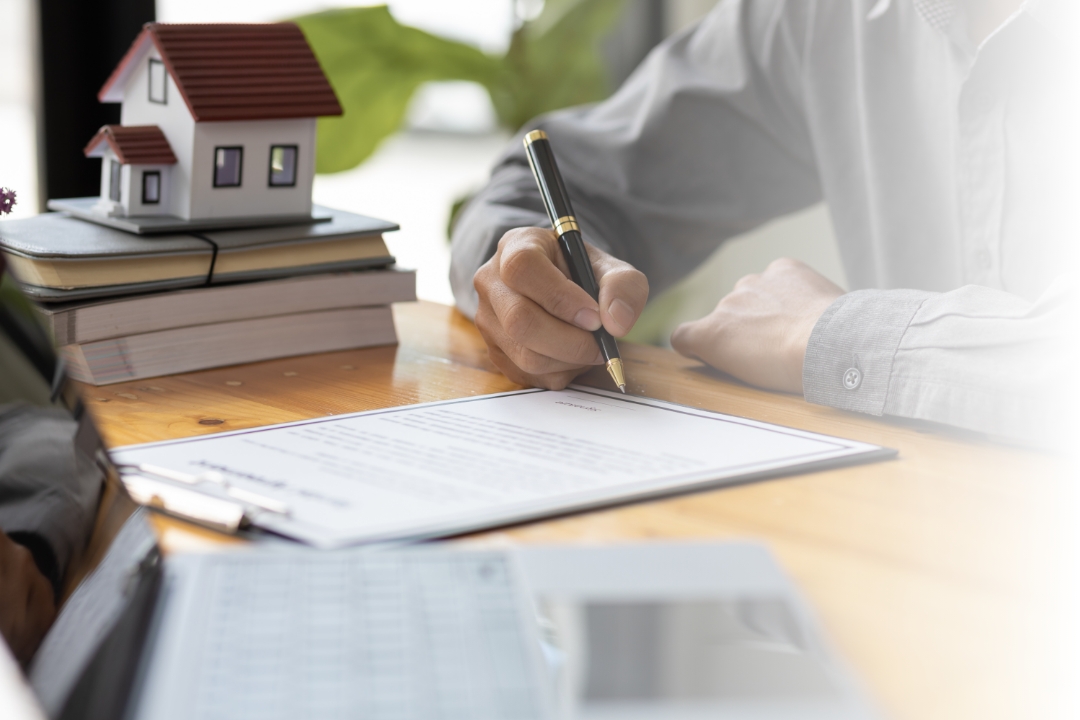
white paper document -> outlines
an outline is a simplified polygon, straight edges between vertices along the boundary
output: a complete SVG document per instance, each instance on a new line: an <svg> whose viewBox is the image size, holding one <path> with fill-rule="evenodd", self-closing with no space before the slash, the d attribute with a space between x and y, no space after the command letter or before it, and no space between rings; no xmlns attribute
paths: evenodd
<svg viewBox="0 0 1080 720"><path fill-rule="evenodd" d="M216 471L233 487L287 504L288 514L261 512L253 521L260 527L319 546L443 536L601 505L895 455L894 450L658 401L574 386L564 391L529 390L330 417L195 438L119 448L113 453L116 462L133 465L146 464L193 475Z"/></svg>

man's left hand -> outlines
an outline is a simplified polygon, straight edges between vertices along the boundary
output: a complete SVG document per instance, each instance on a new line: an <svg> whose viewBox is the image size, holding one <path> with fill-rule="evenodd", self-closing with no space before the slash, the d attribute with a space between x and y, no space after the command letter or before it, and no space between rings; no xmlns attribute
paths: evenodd
<svg viewBox="0 0 1080 720"><path fill-rule="evenodd" d="M818 319L834 300L844 293L842 289L801 262L786 257L772 262L763 273L745 276L737 282L733 291L722 299L712 313L702 319L680 325L671 336L672 347L683 355L698 359L745 382L764 388L802 394L802 367L809 338Z"/></svg>

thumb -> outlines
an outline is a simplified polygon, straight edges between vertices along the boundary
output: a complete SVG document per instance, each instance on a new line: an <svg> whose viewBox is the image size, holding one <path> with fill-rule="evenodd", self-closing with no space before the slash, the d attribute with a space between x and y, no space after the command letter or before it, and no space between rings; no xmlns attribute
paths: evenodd
<svg viewBox="0 0 1080 720"><path fill-rule="evenodd" d="M615 337L622 337L631 330L643 311L647 301L649 292L648 281L644 274L627 263L592 247L587 246L599 287L599 304L603 326Z"/></svg>

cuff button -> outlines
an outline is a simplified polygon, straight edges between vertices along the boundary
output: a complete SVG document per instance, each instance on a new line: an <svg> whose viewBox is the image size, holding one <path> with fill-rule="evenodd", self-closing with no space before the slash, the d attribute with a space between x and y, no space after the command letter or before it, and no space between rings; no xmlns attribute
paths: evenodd
<svg viewBox="0 0 1080 720"><path fill-rule="evenodd" d="M851 367L844 373L843 380L844 387L849 390L855 390L861 385L862 377L861 371L857 368Z"/></svg>

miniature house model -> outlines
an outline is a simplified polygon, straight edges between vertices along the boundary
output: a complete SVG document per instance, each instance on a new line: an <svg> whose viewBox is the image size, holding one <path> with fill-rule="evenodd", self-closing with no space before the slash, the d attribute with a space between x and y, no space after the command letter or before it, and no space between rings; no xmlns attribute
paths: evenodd
<svg viewBox="0 0 1080 720"><path fill-rule="evenodd" d="M84 149L88 157L102 157L101 197L92 212L109 217L170 215L186 220L311 215L317 117L343 114L335 94L299 27L292 23L179 25L150 23L143 30L99 93L99 101L121 103L121 125L104 126Z"/></svg>

